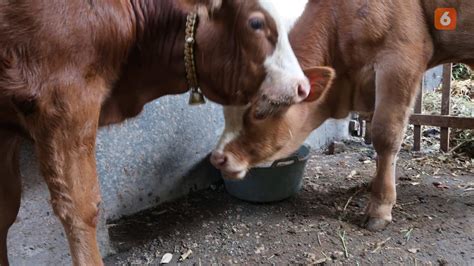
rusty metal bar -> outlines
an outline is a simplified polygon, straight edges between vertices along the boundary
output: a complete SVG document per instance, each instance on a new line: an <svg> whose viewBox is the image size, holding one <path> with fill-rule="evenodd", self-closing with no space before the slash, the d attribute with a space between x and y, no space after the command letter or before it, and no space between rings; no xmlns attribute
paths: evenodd
<svg viewBox="0 0 474 266"><path fill-rule="evenodd" d="M452 64L443 64L443 79L442 90L441 115L448 115L449 117L450 111L450 94L451 86L452 68ZM443 152L449 152L449 147L450 131L449 127L441 127L440 133L441 141L441 145L440 147Z"/></svg>
<svg viewBox="0 0 474 266"><path fill-rule="evenodd" d="M413 151L419 151L421 150L422 130L422 126L420 125L415 125L414 128L414 142ZM424 79L423 77L420 87L417 99L414 110L414 114L422 114L423 90L424 92Z"/></svg>

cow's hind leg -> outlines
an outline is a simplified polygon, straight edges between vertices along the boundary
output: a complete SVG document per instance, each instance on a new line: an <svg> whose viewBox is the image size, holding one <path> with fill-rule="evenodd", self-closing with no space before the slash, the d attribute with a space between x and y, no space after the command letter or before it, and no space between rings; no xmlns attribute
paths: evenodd
<svg viewBox="0 0 474 266"><path fill-rule="evenodd" d="M74 87L68 86L56 86L50 98L38 99L38 111L31 117L27 117L28 127L35 140L36 149L41 172L48 186L51 196L51 203L54 211L62 223L68 239L73 265L101 265L102 261L96 238L96 228L100 199L100 193L96 170L95 153L95 142L102 96L91 88Z"/></svg>
<svg viewBox="0 0 474 266"><path fill-rule="evenodd" d="M405 68L406 61L398 61L394 59L383 62L394 62L387 69L381 68L376 71L376 103L375 110L372 121L372 134L373 144L377 154L377 166L376 175L371 184L370 191L370 200L366 210L366 220L365 225L367 229L374 231L383 230L392 220L392 209L396 201L396 190L395 177L396 161L407 123L419 86L423 71L422 67L406 66L412 68Z"/></svg>
<svg viewBox="0 0 474 266"><path fill-rule="evenodd" d="M21 181L19 169L19 156L18 154L20 139L19 137L10 132L5 132L0 130L0 266L8 265L7 250L7 236L9 228L14 222L17 216L20 205L21 193Z"/></svg>

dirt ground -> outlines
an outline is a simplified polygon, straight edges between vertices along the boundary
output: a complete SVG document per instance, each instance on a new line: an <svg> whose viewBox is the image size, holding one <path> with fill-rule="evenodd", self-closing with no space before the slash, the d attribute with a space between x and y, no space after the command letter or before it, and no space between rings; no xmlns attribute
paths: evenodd
<svg viewBox="0 0 474 266"><path fill-rule="evenodd" d="M298 263L364 265L370 264L423 265L474 265L474 160L436 153L414 153L402 150L398 164L397 180L398 202L393 211L394 222L385 230L376 234L360 227L367 198L366 187L375 170L373 149L353 140L346 143L346 151L336 155L314 154L307 165L304 187L298 195L284 201L270 204L253 204L238 200L227 194L222 184L218 184L207 190L195 193L175 202L162 205L157 208L109 224L113 242L119 254L106 259L106 265L158 264L165 253L173 253L172 263L176 264L181 255L192 252L181 264L279 264Z"/></svg>

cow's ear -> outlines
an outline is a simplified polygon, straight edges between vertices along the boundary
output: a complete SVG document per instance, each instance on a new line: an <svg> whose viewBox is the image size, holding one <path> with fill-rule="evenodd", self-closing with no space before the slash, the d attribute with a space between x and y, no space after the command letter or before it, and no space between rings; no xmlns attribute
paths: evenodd
<svg viewBox="0 0 474 266"><path fill-rule="evenodd" d="M223 0L182 0L186 3L190 5L200 7L204 7L211 13L220 9L222 5Z"/></svg>
<svg viewBox="0 0 474 266"><path fill-rule="evenodd" d="M315 101L320 98L323 94L332 84L332 82L335 77L335 72L332 68L328 67L315 67L304 70L305 75L309 80L311 86L311 90L308 96L305 100L305 102L310 102Z"/></svg>

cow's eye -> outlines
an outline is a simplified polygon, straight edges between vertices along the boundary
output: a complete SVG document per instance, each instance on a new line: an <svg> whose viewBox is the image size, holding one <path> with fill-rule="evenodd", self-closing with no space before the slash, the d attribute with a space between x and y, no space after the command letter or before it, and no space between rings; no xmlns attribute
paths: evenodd
<svg viewBox="0 0 474 266"><path fill-rule="evenodd" d="M263 20L264 19L258 18L251 18L249 22L251 28L255 30L259 30L263 29L263 28L265 24Z"/></svg>

